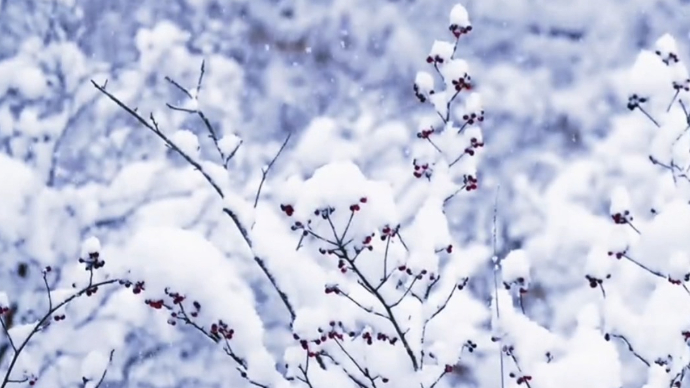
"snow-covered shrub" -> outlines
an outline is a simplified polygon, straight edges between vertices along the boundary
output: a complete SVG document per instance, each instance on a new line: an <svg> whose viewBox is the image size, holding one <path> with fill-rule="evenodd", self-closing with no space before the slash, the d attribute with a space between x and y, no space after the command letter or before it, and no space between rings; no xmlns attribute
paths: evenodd
<svg viewBox="0 0 690 388"><path fill-rule="evenodd" d="M542 327L517 329L518 319L500 323L498 336L507 342L518 342L507 350L520 362L521 374L530 376L529 387L685 387L690 358L688 345L690 320L689 261L690 210L687 172L690 146L687 142L689 125L687 71L673 39L667 35L660 38L653 49L642 51L632 66L622 72L612 81L629 102L611 120L611 133L591 144L592 152L562 169L560 175L542 192L518 179L516 183L541 225L512 225L514 232L526 227L533 228L530 236L521 241L522 255L509 254L504 262L504 280L516 279L526 272L523 257L529 258L529 290L524 295L526 314L537 317ZM522 349L536 347L525 343L529 333L541 332L546 361ZM501 317L512 314L509 305L505 310L499 302ZM532 297L532 290L538 290L542 295Z"/></svg>
<svg viewBox="0 0 690 388"><path fill-rule="evenodd" d="M261 387L306 386L376 387L382 385L435 387L450 386L456 365L483 344L494 348L481 324L489 318L488 309L465 290L469 280L492 255L479 245L463 247L450 234L443 205L454 198L479 189L477 162L484 146L480 126L485 117L479 96L473 89L468 62L456 58L462 38L472 30L467 11L459 4L452 9L448 26L450 41L435 41L426 61L430 71L418 73L414 85L415 96L423 103L430 102L436 114L414 133L409 173L425 197L411 219L400 214L390 182L366 178L359 165L347 160L332 161L311 171L307 177L296 174L278 185L268 179L271 171L280 167L279 157L289 158L289 135L261 173L255 196L236 190L231 161L242 152L242 141L235 134L218 131L196 100L203 94L205 65L194 88L188 88L168 77L169 84L188 98L182 105L167 104L176 114L196 117L213 143L210 152L201 149L202 142L192 130L168 130L154 113L147 115L127 106L105 83L92 82L97 90L133 117L185 161L186 168L202 177L218 198L217 204L236 230L229 238L237 247L229 260L202 235L178 228L142 226L124 246L101 246L96 239L85 240L81 263L87 267L88 283L74 285L79 291L58 303L52 299L56 293L46 284L50 310L42 321L65 319L58 310L67 301L94 294L103 285L116 284L136 295L153 310L166 310L166 316L159 317L172 327L185 326L219 344L245 383ZM282 302L290 337L278 353L268 350L265 326L254 294L235 263L252 260L265 278L264 287ZM106 377L105 370L118 351L89 353L82 368L84 385L97 386ZM5 379L29 379L32 385L42 382L28 369L10 364ZM510 277L524 270L519 258L514 258ZM260 199L263 187L270 188L273 201ZM29 333L44 330L41 321ZM523 293L528 284L522 280Z"/></svg>

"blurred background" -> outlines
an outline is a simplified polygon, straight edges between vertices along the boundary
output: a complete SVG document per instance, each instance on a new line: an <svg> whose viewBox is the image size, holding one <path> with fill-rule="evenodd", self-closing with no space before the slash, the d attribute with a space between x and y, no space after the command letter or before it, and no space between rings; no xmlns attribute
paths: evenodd
<svg viewBox="0 0 690 388"><path fill-rule="evenodd" d="M203 59L206 63L206 75L199 99L201 106L222 134L235 133L245 142L234 163L234 185L249 196L258 183L257 170L271 159L287 133L295 133L290 155L275 169L276 179L297 172L305 174L334 158L352 158L373 178L398 170L408 171L407 145L432 108L418 103L412 91L414 78L435 39L449 39L448 14L456 0L0 0L0 269L0 287L15 295L18 306L35 303L23 290L41 288L42 281L35 268L72 262L84 237L95 233L110 245L126 241L134 224L150 223L173 224L201 231L231 255L233 250L222 238L230 226L218 227L221 217L203 183L174 172L180 161L157 139L97 92L89 81L108 82L108 89L141 112L154 112L164 128L186 128L202 135L204 128L193 116L169 112L164 103L183 105L184 96L163 79L168 76L193 89ZM595 216L607 217L609 185L625 173L607 163L602 169L581 162L596 160L603 154L597 147L610 136L614 119L627 114L619 74L631 65L637 53L668 31L677 38L683 58L689 35L690 1L678 0L464 0L475 30L461 40L459 55L469 62L473 81L482 96L487 117L483 127L486 153L479 169L483 192L454 201L447 210L458 242L490 244L494 195L499 184L499 241L502 254L513 248L526 248L533 261L533 288L525 306L533 319L556 330L568 330L581 290L587 286L578 267L589 246L579 225L569 223L566 203L576 202ZM122 381L109 386L166 386L147 381L149 355L174 351L176 359L192 360L179 369L176 386L214 386L217 382L193 381L196 372L215 358L202 339L169 335L165 344L134 324L123 333L139 350L120 359ZM328 132L333 151L324 155L308 137ZM272 303L257 274L247 267L260 301ZM82 317L82 329L112 319L104 312ZM488 298L490 284L480 278L471 285L480 300ZM481 378L461 368L460 386L476 384ZM399 200L406 201L408 176L395 180ZM266 311L266 323L279 325L282 320ZM0 338L0 361L8 349ZM393 136L384 134L402 130L403 138ZM269 186L266 200L274 198ZM56 360L66 355L55 350Z"/></svg>

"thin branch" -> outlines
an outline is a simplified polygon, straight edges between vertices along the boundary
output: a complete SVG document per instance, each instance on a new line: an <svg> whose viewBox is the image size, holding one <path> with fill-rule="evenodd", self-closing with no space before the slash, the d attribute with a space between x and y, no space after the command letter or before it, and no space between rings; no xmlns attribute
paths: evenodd
<svg viewBox="0 0 690 388"><path fill-rule="evenodd" d="M330 216L325 216L331 227L335 239L339 246L338 247L341 257L349 263L353 271L358 277L363 287L369 290L372 294L379 302L385 310L388 319L392 324L406 351L415 371L419 370L419 364L394 314L391 308L380 293L369 281L354 263L354 259L350 258L346 248L339 237L334 225Z"/></svg>
<svg viewBox="0 0 690 388"><path fill-rule="evenodd" d="M660 128L660 124L641 106L638 105L637 108L658 128Z"/></svg>
<svg viewBox="0 0 690 388"><path fill-rule="evenodd" d="M263 185L271 168L272 168L276 161L283 151L287 145L292 136L292 132L290 132L284 141L276 154L265 169L262 169L262 177L257 191L255 197L254 204L254 208L257 207Z"/></svg>
<svg viewBox="0 0 690 388"><path fill-rule="evenodd" d="M667 279L667 276L666 276L659 272L651 269L638 261L623 253L622 257L626 258L628 261L636 265L651 274L658 277L663 279Z"/></svg>
<svg viewBox="0 0 690 388"><path fill-rule="evenodd" d="M107 374L108 368L111 365L113 357L114 351L115 350L111 350L109 357L108 365L104 371L103 372L101 377L97 383L94 388L99 388L104 381Z"/></svg>
<svg viewBox="0 0 690 388"><path fill-rule="evenodd" d="M11 374L21 353L35 334L37 334L44 325L51 317L58 310L75 299L83 295L93 286L98 287L119 282L119 279L111 279L96 283L91 286L84 288L67 298L63 301L56 305L51 309L37 322L21 344L17 348L11 360L2 382L0 388L5 388L9 382Z"/></svg>
<svg viewBox="0 0 690 388"><path fill-rule="evenodd" d="M17 353L17 349L11 336L10 337L9 329L6 324L3 317L0 316L0 325L8 338L9 343L14 352Z"/></svg>
<svg viewBox="0 0 690 388"><path fill-rule="evenodd" d="M635 351L632 345L625 336L616 334L611 334L609 335L613 337L621 340L627 345L628 349L634 356L648 367L650 367L651 364L645 359Z"/></svg>
<svg viewBox="0 0 690 388"><path fill-rule="evenodd" d="M374 388L376 387L375 379L371 375L367 369L360 366L359 364L350 353L346 350L341 342L337 338L333 338L335 342L341 350L349 359L353 363L363 376L367 378L370 382Z"/></svg>
<svg viewBox="0 0 690 388"><path fill-rule="evenodd" d="M391 309L395 307L400 304L403 300L410 292L417 280L417 276L414 277L414 278L403 294L396 302L390 305L390 307Z"/></svg>
<svg viewBox="0 0 690 388"><path fill-rule="evenodd" d="M499 296L498 289L498 272L499 266L497 254L497 217L498 201L500 190L500 184L497 188L496 192L493 215L492 245L493 255L492 261L494 266L493 271L494 288L495 298L495 308L497 320L500 319ZM502 349L502 338L499 337L500 357L501 388L505 388L505 372L504 374L505 366L504 357Z"/></svg>
<svg viewBox="0 0 690 388"><path fill-rule="evenodd" d="M161 132L151 114L152 124L150 123L135 111L105 89L107 82L102 86L91 80L94 87L106 96L112 101L133 117L141 124L152 132L180 155L203 176L221 198L225 197L223 192L209 174L205 172L201 165L190 157L173 143L170 140L166 135ZM296 315L294 309L287 296L278 285L273 275L268 269L263 259L255 255L254 260L268 279L271 284L278 294L281 300L286 307L291 317L291 322L294 322ZM236 213L226 207L222 211L229 216L239 231L249 248L253 251L253 245L246 228L244 227Z"/></svg>

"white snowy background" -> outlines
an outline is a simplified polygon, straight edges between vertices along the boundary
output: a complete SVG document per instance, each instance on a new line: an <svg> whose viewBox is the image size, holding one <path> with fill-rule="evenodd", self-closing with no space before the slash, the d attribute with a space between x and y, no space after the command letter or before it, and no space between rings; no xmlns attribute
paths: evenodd
<svg viewBox="0 0 690 388"><path fill-rule="evenodd" d="M687 71L666 66L654 51L690 59L690 2L679 0L465 0L474 30L462 39L457 52L467 63L486 118L478 135L485 142L479 166L462 163L462 174L479 175L479 189L442 201L453 189L436 180L424 187L412 174L412 156L431 157L433 147L420 151L415 134L436 114L414 96L413 85L429 81L417 77L436 39L449 39L448 14L456 0L0 0L0 305L14 343L20 343L48 308L90 281L79 258L98 250L108 275L147 281L145 295L133 295L132 288L106 287L67 306L65 321L56 321L35 336L11 378L39 387L92 387L108 371L101 387L209 387L250 386L223 349L190 327L170 326L170 314L143 303L164 298L165 286L200 302L199 321L223 320L234 328L233 348L252 366L245 372L276 388L304 358L292 335L305 336L333 320L375 332L384 324L343 302L333 303L322 287L340 279L318 256L317 243L295 252L300 234L289 231L293 221L310 218L313 209L339 203L344 208L364 197L362 215L348 232L358 241L385 224L403 223L411 251L393 250L390 266L405 263L414 271L435 267L454 278L433 297L434 308L456 281L470 280L431 331L440 365L453 365L440 387L501 387L498 345L490 337L515 347L514 356L504 355L505 387L525 386L508 374L531 375L530 388L669 388L690 364L690 296L683 277L690 273L690 217L687 169L690 155L682 93L675 97L671 81L687 86ZM91 79L147 118L151 112L175 146L200 163L224 191L224 200L188 162L94 87ZM380 373L406 379L405 356L376 345L373 349L353 349ZM255 255L267 258L279 284L299 310L291 329L289 312L254 260ZM314 387L352 387L344 375L313 372ZM202 110L219 134L217 149L198 115L170 110L166 105ZM265 169L291 132L290 142L271 170L256 209L252 206ZM14 351L8 337L0 330L0 378L4 376ZM649 99L647 110L657 123L625 107L634 92ZM194 93L202 61L206 67L199 95L187 96L165 79L169 77ZM224 210L229 208L243 225L251 225L252 248ZM491 258L495 255L502 264L499 291L496 298ZM205 161L238 150L226 168ZM431 313L403 303L400 308L411 316ZM294 219L286 218L279 205L295 204ZM434 174L455 180L441 163ZM635 218L618 226L611 219L616 215ZM385 249L376 235L374 253ZM426 251L441 251L430 263ZM420 322L410 322L411 338ZM467 341L478 347L468 356Z"/></svg>

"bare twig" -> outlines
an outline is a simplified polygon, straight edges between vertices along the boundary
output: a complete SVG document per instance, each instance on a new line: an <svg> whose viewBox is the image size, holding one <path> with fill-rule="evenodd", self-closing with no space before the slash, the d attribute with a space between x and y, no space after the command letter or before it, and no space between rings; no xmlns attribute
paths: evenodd
<svg viewBox="0 0 690 388"><path fill-rule="evenodd" d="M157 136L167 145L181 156L192 166L201 173L204 178L208 183L221 198L226 197L220 187L209 174L205 171L201 165L189 156L172 142L165 134L160 131L157 123L151 114L151 123L145 119L135 110L129 107L116 97L105 89L107 82L103 85L98 84L92 80L94 87L125 111L137 120L141 124ZM261 257L255 255L254 260L262 271L278 294L281 300L287 309L291 318L291 322L294 322L296 315L294 309L287 296L278 285L276 280ZM249 248L253 251L253 245L248 232L235 212L225 207L222 211L229 216L239 231ZM175 82L170 82L179 88L186 90Z"/></svg>
<svg viewBox="0 0 690 388"><path fill-rule="evenodd" d="M617 334L608 334L612 337L617 338L621 340L626 344L628 349L634 356L648 367L651 365L650 363L639 354L635 351L632 345L625 336Z"/></svg>
<svg viewBox="0 0 690 388"><path fill-rule="evenodd" d="M254 204L254 208L257 207L263 185L265 181L270 170L273 166L276 161L287 145L292 136L292 132L290 132L282 144L278 151L274 157L270 162L265 169L262 169L262 177L258 188L255 197Z"/></svg>
<svg viewBox="0 0 690 388"><path fill-rule="evenodd" d="M37 322L21 344L17 348L11 360L2 382L0 388L5 388L10 381L10 376L22 351L33 337L36 334L40 331L55 312L75 299L83 295L94 286L98 287L119 282L119 279L111 279L99 282L80 290L55 306L51 309Z"/></svg>
<svg viewBox="0 0 690 388"><path fill-rule="evenodd" d="M112 362L114 351L112 349L109 355L108 367L104 370L101 376L101 377L97 383L94 388L99 388L104 381L107 374L108 368Z"/></svg>
<svg viewBox="0 0 690 388"><path fill-rule="evenodd" d="M494 268L493 269L494 290L495 296L495 308L497 320L500 319L499 296L498 289L498 274L499 264L497 254L497 215L498 201L500 190L500 184L497 188L494 206L493 219L492 242L493 255L492 260ZM504 357L502 349L502 338L499 338L500 360L501 388L505 388Z"/></svg>

